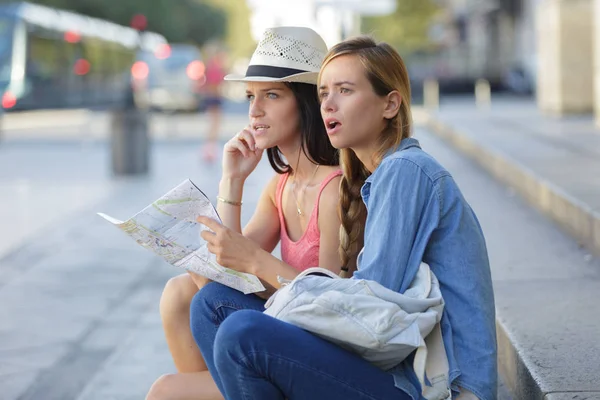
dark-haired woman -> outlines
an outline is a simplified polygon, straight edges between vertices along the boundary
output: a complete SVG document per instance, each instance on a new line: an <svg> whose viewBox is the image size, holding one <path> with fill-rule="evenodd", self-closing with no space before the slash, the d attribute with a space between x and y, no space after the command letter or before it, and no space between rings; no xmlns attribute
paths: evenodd
<svg viewBox="0 0 600 400"><path fill-rule="evenodd" d="M244 76L227 75L226 80L246 82L250 124L229 141L224 147L222 176L217 201L217 210L225 226L251 240L267 254L265 269L272 265L275 271L281 262L300 272L308 267L319 266L340 272L339 238L340 222L338 211L341 172L338 161L338 153L327 137L320 111L316 85L320 66L327 49L323 39L311 29L295 27L280 27L266 30ZM172 278L166 285L161 299L160 310L168 345L179 373L164 375L155 382L148 395L148 399L217 399L222 398L207 369L207 364L212 363L212 355L202 354L195 343L190 326L190 303L194 295L206 286L215 302L223 303L228 312L237 310L235 296L243 296L245 306L250 303L252 309L263 309L264 301L273 291L246 296L215 283L210 283L202 277L189 273ZM243 230L240 222L243 189L246 179L255 169L265 150L276 173L263 191L253 216ZM270 254L279 242L281 247L281 261ZM202 334L203 327L196 324L193 328L195 335Z"/></svg>

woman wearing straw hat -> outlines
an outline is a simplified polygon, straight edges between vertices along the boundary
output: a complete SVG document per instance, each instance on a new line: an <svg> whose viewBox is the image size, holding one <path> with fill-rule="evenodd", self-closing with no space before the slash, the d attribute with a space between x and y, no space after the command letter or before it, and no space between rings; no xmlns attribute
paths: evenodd
<svg viewBox="0 0 600 400"><path fill-rule="evenodd" d="M338 253L340 220L338 214L340 172L337 151L330 144L321 115L316 86L319 69L327 48L322 38L311 29L298 27L279 27L266 30L255 51L244 76L227 75L224 80L246 82L250 123L225 145L223 159L223 175L220 183L217 209L225 226L252 240L263 253L266 269L272 264L274 269L283 263L299 271L317 265L339 272L341 263ZM210 290L215 301L223 301L229 311L236 310L236 299L222 298L225 287L192 274L184 274L172 279L167 283L161 299L161 315L169 348L179 373L162 376L151 388L147 399L207 398L222 398L207 369L205 358L209 363L212 355L200 354L190 330L190 302L200 287L206 296ZM244 181L255 168L265 149L271 165L277 173L264 190L254 215L242 231L240 221ZM249 296L236 292L248 307L261 310L270 292ZM278 260L269 253L281 242L282 260ZM201 334L203 327L195 325L193 334Z"/></svg>

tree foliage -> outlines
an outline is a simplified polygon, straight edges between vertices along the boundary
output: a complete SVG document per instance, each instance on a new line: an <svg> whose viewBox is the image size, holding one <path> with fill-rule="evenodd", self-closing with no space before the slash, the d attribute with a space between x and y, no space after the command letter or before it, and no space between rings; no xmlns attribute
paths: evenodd
<svg viewBox="0 0 600 400"><path fill-rule="evenodd" d="M162 34L171 42L191 42L201 45L211 39L224 37L227 23L227 16L224 10L202 1L191 0L43 0L31 0L31 2L61 9L68 10L94 17L115 22L121 25L129 26L133 15L142 14L147 18L148 24L147 29Z"/></svg>
<svg viewBox="0 0 600 400"><path fill-rule="evenodd" d="M250 21L250 12L246 0L194 0L198 2L205 2L215 7L221 8L227 14L227 23L225 33L225 42L229 50L229 54L232 58L247 57L254 51L256 44L251 34Z"/></svg>
<svg viewBox="0 0 600 400"><path fill-rule="evenodd" d="M387 42L399 50L406 52L428 49L431 45L429 34L430 25L433 19L439 11L439 7L434 0L396 0L397 4L396 11L390 15L375 17L366 17L362 18L362 31L366 33L371 33L379 40Z"/></svg>

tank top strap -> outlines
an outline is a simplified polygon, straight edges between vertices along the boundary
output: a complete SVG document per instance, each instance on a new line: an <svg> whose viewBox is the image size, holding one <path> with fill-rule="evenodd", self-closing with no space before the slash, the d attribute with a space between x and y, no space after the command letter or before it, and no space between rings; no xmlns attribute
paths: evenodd
<svg viewBox="0 0 600 400"><path fill-rule="evenodd" d="M309 227L313 226L318 230L318 215L319 215L318 211L320 202L320 198L323 191L328 184L335 178L342 175L342 170L336 170L331 173L322 181L318 191L311 219L308 225Z"/></svg>
<svg viewBox="0 0 600 400"><path fill-rule="evenodd" d="M320 200L321 195L326 186L335 178L342 175L342 171L341 170L338 170L334 171L325 178L320 185L316 200L316 204L318 205Z"/></svg>

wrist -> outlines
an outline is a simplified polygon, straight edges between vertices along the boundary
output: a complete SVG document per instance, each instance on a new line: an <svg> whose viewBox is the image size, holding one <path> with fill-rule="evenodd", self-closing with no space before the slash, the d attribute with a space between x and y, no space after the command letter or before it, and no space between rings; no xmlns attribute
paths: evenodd
<svg viewBox="0 0 600 400"><path fill-rule="evenodd" d="M231 174L223 174L220 181L220 185L230 186L235 187L244 185L246 178L247 177L242 177Z"/></svg>
<svg viewBox="0 0 600 400"><path fill-rule="evenodd" d="M235 202L240 202L242 198L245 179L227 177L223 177L220 182L218 196L227 200Z"/></svg>
<svg viewBox="0 0 600 400"><path fill-rule="evenodd" d="M260 278L263 274L262 268L265 264L264 260L264 255L267 254L264 250L257 246L253 255L248 258L247 272Z"/></svg>

